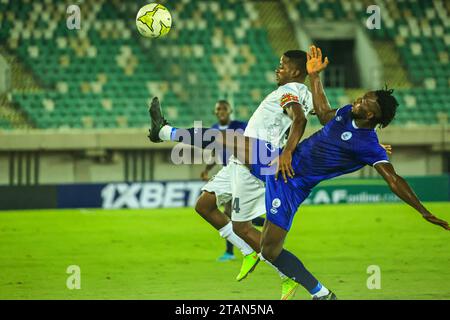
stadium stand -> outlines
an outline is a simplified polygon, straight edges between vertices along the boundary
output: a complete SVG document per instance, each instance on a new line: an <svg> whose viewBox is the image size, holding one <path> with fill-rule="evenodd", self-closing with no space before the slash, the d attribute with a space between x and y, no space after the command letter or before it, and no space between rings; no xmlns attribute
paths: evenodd
<svg viewBox="0 0 450 320"><path fill-rule="evenodd" d="M44 13L42 2L25 5L28 1L3 1L1 5L3 13L2 26L1 40L29 67L39 80L42 89L39 93L22 90L13 92L12 98L28 115L37 128L78 128L139 127L147 123L145 106L150 96L157 95L163 99L170 117L177 118L180 125L190 124L201 116L204 121L213 121L211 109L216 99L226 97L229 91L237 92L234 102L238 110L238 117L249 117L249 107L258 103L264 95L262 88L269 92L273 87L272 79L266 75L272 71L277 58L270 47L264 29L252 27L250 22L255 19L252 8L239 2L233 8L221 9L225 2L207 4L206 2L181 2L177 4L182 14L174 20L179 22L172 31L174 36L151 47L168 59L161 62L149 55L134 29L134 23L125 23L130 18L120 14L132 7L131 12L136 12L135 4L101 1L85 3L90 7L86 12L81 30L68 30L64 21L66 4L47 0ZM33 17L28 25L13 24L14 19L22 15ZM213 15L218 17L225 32L214 26ZM190 67L180 71L179 63ZM21 10L23 6L34 10ZM186 81L190 90L186 91Z"/></svg>
<svg viewBox="0 0 450 320"><path fill-rule="evenodd" d="M446 122L450 116L450 93L448 89L450 82L449 48L450 42L450 28L448 17L450 6L448 1L407 0L403 1L392 1L382 0L377 2L383 14L382 28L372 30L368 33L376 43L381 57L389 57L389 44L393 42L394 48L398 53L401 61L392 61L384 67L386 81L398 89L395 94L403 107L398 110L397 124L434 124L442 121ZM353 19L359 19L364 24L367 18L366 8L373 3L369 1L325 0L320 1L306 0L294 0L295 5L302 20L319 19L325 22ZM407 78L402 81L395 81L403 70L407 70ZM401 88L409 86L408 81L412 84L413 88Z"/></svg>
<svg viewBox="0 0 450 320"><path fill-rule="evenodd" d="M142 108L148 96L145 86L146 82L158 78L152 64L141 63L136 71L136 60L143 56L143 52L137 51L131 38L131 31L124 27L123 22L115 16L116 12L107 1L85 4L92 7L85 13L82 30L68 30L64 21L66 8L64 3L46 1L44 12L42 3L34 3L23 7L33 8L34 18L25 26L18 24L11 25L11 30L6 40L9 46L35 74L43 90L35 93L25 92L14 92L12 97L26 112L34 124L40 128L71 127L71 128L92 127L101 128L143 125L144 117L138 115L138 104ZM16 14L28 14L17 1L8 3L5 24L14 19Z"/></svg>
<svg viewBox="0 0 450 320"><path fill-rule="evenodd" d="M84 2L82 26L81 30L68 30L65 19L68 4L62 1L50 0L35 2L27 0L1 0L0 5L0 41L5 44L8 54L16 55L37 81L37 86L14 88L8 101L21 111L15 117L23 120L17 121L0 114L0 128L8 129L25 127L24 122L36 128L100 128L143 127L147 124L146 106L151 96L158 95L163 101L169 118L176 120L178 126L189 125L200 119L209 125L214 119L211 109L218 98L229 98L235 107L235 117L246 120L264 97L274 88L274 69L278 62L277 46L263 24L255 3L248 1L177 1L172 11L174 23L170 37L153 41L141 38L135 30L134 13L138 11L139 3L101 0ZM410 0L398 1L379 1L385 13L382 28L371 33L373 41L378 41L382 56L390 56L384 52L392 51L400 57L397 68L392 69L392 61L385 65L386 75L396 74L396 94L404 108L400 108L397 124L430 124L446 121L450 115L448 49L450 37L447 15L450 3L443 1ZM302 19L321 19L335 21L341 19L367 19L366 7L369 1L323 0L293 0ZM331 105L338 106L347 101L349 95L344 88L328 88ZM169 5L167 1L160 2Z"/></svg>

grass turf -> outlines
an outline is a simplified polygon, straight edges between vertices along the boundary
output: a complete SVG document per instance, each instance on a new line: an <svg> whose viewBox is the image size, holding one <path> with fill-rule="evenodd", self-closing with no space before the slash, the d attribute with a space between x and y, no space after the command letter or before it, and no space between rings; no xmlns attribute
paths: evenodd
<svg viewBox="0 0 450 320"><path fill-rule="evenodd" d="M239 283L234 280L240 266L240 254L238 261L220 262L214 261L224 250L225 244L214 230L190 209L131 210L74 210L10 211L0 213L0 299L274 299L280 299L280 280L275 271L263 263L245 280ZM450 299L450 245L448 232L425 221L408 206L400 204L372 204L368 205L345 205L303 206L297 216L285 247L297 254L318 279L337 294L340 299ZM66 270L69 265L78 265L81 269L81 290L69 290L66 286ZM381 290L369 290L366 285L369 265L378 265L381 269ZM439 217L450 220L450 203L430 203L429 208ZM300 288L295 299L311 299L305 290Z"/></svg>

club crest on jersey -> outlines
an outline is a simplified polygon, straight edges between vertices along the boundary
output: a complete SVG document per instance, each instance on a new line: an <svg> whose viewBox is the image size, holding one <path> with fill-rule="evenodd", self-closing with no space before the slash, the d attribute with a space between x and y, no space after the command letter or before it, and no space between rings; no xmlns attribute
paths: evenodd
<svg viewBox="0 0 450 320"><path fill-rule="evenodd" d="M344 141L349 141L347 140L351 139L352 135L352 133L348 131L347 131L343 133L342 132L341 139Z"/></svg>
<svg viewBox="0 0 450 320"><path fill-rule="evenodd" d="M272 203L272 207L275 208L279 208L281 205L281 200L278 198L274 198L276 199L273 199Z"/></svg>
<svg viewBox="0 0 450 320"><path fill-rule="evenodd" d="M337 116L336 119L336 121L341 121L342 119L342 117L341 116Z"/></svg>
<svg viewBox="0 0 450 320"><path fill-rule="evenodd" d="M291 102L299 102L299 98L293 94L289 93L286 93L282 95L280 103L280 105L283 109L285 106L285 105Z"/></svg>

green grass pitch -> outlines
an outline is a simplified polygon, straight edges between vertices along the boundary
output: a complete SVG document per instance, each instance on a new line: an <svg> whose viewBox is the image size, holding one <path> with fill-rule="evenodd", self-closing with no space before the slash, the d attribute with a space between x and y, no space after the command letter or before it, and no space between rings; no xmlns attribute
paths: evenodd
<svg viewBox="0 0 450 320"><path fill-rule="evenodd" d="M214 260L224 251L224 242L215 230L205 222L190 208L177 209L135 210L69 210L13 211L0 213L0 299L224 299L228 300L247 299L280 299L280 280L275 271L262 262L246 280L239 283L234 280L240 266L240 260L222 263ZM298 255L318 279L337 294L340 299L450 299L450 233L425 221L412 209L402 204L374 204L370 205L339 205L305 206L298 212L285 246ZM69 290L66 286L68 265L78 265L81 269L81 290ZM381 270L381 289L369 290L366 285L369 265L378 265ZM429 203L429 208L439 217L450 220L450 203ZM311 299L303 288L299 288L295 299Z"/></svg>

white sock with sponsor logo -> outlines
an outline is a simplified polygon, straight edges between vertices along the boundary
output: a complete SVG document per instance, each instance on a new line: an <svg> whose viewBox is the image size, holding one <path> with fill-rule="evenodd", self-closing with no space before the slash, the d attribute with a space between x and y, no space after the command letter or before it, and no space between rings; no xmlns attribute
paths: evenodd
<svg viewBox="0 0 450 320"><path fill-rule="evenodd" d="M237 235L233 232L232 222L230 222L218 231L221 237L226 239L230 242L240 250L244 256L251 254L251 253L255 251L242 239Z"/></svg>
<svg viewBox="0 0 450 320"><path fill-rule="evenodd" d="M159 132L159 138L164 141L171 141L171 135L173 127L172 127L168 125L164 125Z"/></svg>
<svg viewBox="0 0 450 320"><path fill-rule="evenodd" d="M275 270L277 271L280 276L283 280L288 277L282 273L277 267L272 264L267 260L263 257L261 253L258 254L258 255L261 261L263 261L270 266Z"/></svg>

